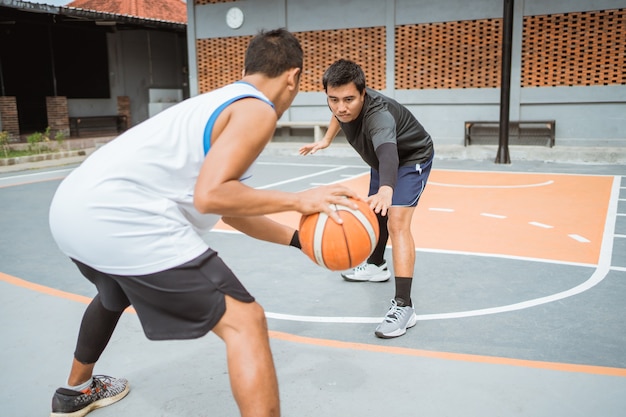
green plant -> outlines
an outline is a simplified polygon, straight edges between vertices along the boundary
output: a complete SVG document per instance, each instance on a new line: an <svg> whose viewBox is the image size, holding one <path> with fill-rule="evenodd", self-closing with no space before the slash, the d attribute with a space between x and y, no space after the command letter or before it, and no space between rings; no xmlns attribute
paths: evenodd
<svg viewBox="0 0 626 417"><path fill-rule="evenodd" d="M0 131L0 157L7 158L11 158L27 156L49 152L55 152L62 149L65 138L63 131L57 131L54 137L57 145L52 147L46 146L46 142L51 142L51 130L48 126L44 132L36 132L28 136L27 137L27 148L23 149L19 146L10 146L10 140L11 138L8 132Z"/></svg>
<svg viewBox="0 0 626 417"><path fill-rule="evenodd" d="M61 149L64 142L65 136L65 135L62 131L58 130L55 135L55 139L57 143L57 146L59 150Z"/></svg>
<svg viewBox="0 0 626 417"><path fill-rule="evenodd" d="M0 147L2 150L6 159L7 157L8 159L9 153L11 149L9 145L9 133L6 131L0 131Z"/></svg>
<svg viewBox="0 0 626 417"><path fill-rule="evenodd" d="M42 152L43 148L42 143L44 140L44 134L40 132L34 132L34 133L28 136L27 137L28 146L29 150L38 154Z"/></svg>
<svg viewBox="0 0 626 417"><path fill-rule="evenodd" d="M51 129L48 125L43 133L36 132L26 138L29 144L29 148L35 152L39 154L45 151L49 151L48 147L43 143L50 143Z"/></svg>

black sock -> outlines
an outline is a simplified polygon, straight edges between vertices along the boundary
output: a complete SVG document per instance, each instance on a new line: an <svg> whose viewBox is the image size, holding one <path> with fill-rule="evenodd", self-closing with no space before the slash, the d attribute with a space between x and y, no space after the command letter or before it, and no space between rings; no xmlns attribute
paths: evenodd
<svg viewBox="0 0 626 417"><path fill-rule="evenodd" d="M298 249L302 249L301 244L299 238L299 234L298 230L296 230L293 235L291 240L289 244L290 246L298 248Z"/></svg>
<svg viewBox="0 0 626 417"><path fill-rule="evenodd" d="M399 307L412 306L411 293L412 281L413 281L412 277L401 277L395 276L395 286L396 288L395 299Z"/></svg>

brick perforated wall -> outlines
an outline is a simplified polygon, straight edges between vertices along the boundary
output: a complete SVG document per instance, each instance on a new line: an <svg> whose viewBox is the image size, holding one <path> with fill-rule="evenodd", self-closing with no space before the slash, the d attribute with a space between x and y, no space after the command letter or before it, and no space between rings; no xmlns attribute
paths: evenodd
<svg viewBox="0 0 626 417"><path fill-rule="evenodd" d="M243 68L244 56L246 48L252 36L242 36L240 37L235 37L204 39L198 39L196 43L197 55L198 87L200 93L207 92L224 85L235 81L241 78Z"/></svg>
<svg viewBox="0 0 626 417"><path fill-rule="evenodd" d="M626 84L626 9L611 10L524 17L521 78L522 87L581 86ZM503 20L494 19L403 25L395 27L395 88L402 90L425 89L494 88L500 87ZM379 90L386 89L386 48L384 27L314 31L295 33L303 46L305 58L301 92L322 91L321 78L325 69L338 58L348 58L360 63L366 73L368 85ZM251 36L197 40L199 90L205 92L240 78L245 50Z"/></svg>
<svg viewBox="0 0 626 417"><path fill-rule="evenodd" d="M569 13L552 15L528 16L524 18L522 57L522 87L562 86L584 86L626 84L626 8L602 11Z"/></svg>
<svg viewBox="0 0 626 417"><path fill-rule="evenodd" d="M303 32L296 34L302 45L305 57L304 66L304 75L300 86L301 91L323 91L322 80L323 73L332 63L341 58L353 60L362 66L366 76L367 85L375 89L386 89L386 54L385 31L384 27L362 28Z"/></svg>
<svg viewBox="0 0 626 417"><path fill-rule="evenodd" d="M491 88L500 86L500 72L502 19L486 19L482 20L404 25L395 28L395 89L441 89L464 88Z"/></svg>
<svg viewBox="0 0 626 417"><path fill-rule="evenodd" d="M386 63L385 40L385 31L383 27L303 32L295 34L301 43L304 53L304 69L301 81L300 90L304 92L323 91L321 80L324 70L336 60L340 58L350 59L361 64L366 75L368 86L377 89L385 89L385 67ZM206 92L223 85L238 80L241 76L245 51L252 36L204 39L197 40L197 55L199 88L200 92Z"/></svg>

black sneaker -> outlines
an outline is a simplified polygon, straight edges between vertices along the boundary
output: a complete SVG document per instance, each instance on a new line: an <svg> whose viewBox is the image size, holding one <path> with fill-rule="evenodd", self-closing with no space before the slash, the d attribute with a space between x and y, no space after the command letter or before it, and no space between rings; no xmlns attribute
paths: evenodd
<svg viewBox="0 0 626 417"><path fill-rule="evenodd" d="M83 391L76 391L65 388L58 388L55 393L52 400L52 412L49 417L83 417L91 411L95 409L110 405L124 398L129 393L129 385L126 379L119 379L108 376L100 375L95 375L90 387Z"/></svg>

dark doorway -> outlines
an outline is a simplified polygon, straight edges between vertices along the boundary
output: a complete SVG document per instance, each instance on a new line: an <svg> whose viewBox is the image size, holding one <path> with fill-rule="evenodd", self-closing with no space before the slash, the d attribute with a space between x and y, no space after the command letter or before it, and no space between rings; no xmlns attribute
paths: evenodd
<svg viewBox="0 0 626 417"><path fill-rule="evenodd" d="M48 41L48 27L44 24L33 24L17 20L12 23L3 23L0 27L0 55L2 64L4 95L16 97L20 130L23 133L42 131L46 128L47 121L45 97L52 92L50 57Z"/></svg>
<svg viewBox="0 0 626 417"><path fill-rule="evenodd" d="M110 92L106 28L96 26L93 21L64 20L62 16L22 12L14 9L0 8L0 47L1 95L16 97L20 132L23 136L35 132L43 132L48 126L46 103L46 96L65 96L69 98L110 98Z"/></svg>

